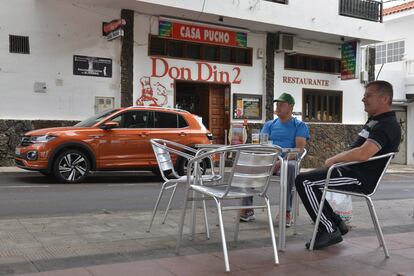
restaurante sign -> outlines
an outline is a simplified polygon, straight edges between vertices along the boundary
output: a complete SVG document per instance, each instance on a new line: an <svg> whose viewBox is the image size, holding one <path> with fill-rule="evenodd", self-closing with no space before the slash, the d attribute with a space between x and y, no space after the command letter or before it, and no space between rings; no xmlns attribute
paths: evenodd
<svg viewBox="0 0 414 276"><path fill-rule="evenodd" d="M243 32L237 32L225 29L214 28L205 26L196 25L160 20L159 23L159 36L161 36L179 40L184 40L198 42L215 44L231 46L243 47L247 47L247 33Z"/></svg>
<svg viewBox="0 0 414 276"><path fill-rule="evenodd" d="M283 76L283 83L294 84L312 85L315 86L329 86L329 80L317 79L305 78L293 77L287 76Z"/></svg>

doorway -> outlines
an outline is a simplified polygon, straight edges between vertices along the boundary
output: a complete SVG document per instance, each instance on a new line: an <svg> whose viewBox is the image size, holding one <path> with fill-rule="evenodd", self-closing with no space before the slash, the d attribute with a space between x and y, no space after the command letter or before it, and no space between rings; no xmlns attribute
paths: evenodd
<svg viewBox="0 0 414 276"><path fill-rule="evenodd" d="M399 151L396 155L391 161L392 162L390 163L406 165L407 155L406 157L407 150L406 146L407 136L407 112L405 107L403 106L393 106L391 110L395 111L397 120L400 125L401 129L401 139L399 147Z"/></svg>
<svg viewBox="0 0 414 276"><path fill-rule="evenodd" d="M213 143L218 144L225 144L225 130L229 130L230 116L230 85L217 84L213 83L204 83L188 81L175 81L175 107L188 111L201 117L204 125L208 128L213 135Z"/></svg>

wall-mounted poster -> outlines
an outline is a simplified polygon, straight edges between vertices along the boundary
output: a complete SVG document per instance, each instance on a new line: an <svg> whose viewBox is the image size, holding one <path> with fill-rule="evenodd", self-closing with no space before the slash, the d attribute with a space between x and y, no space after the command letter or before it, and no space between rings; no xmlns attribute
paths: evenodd
<svg viewBox="0 0 414 276"><path fill-rule="evenodd" d="M244 119L244 118L262 120L262 95L242 94L233 94L233 118L236 119Z"/></svg>
<svg viewBox="0 0 414 276"><path fill-rule="evenodd" d="M99 57L83 56L77 55L73 55L73 75L90 76L101 77L112 78L112 59Z"/></svg>

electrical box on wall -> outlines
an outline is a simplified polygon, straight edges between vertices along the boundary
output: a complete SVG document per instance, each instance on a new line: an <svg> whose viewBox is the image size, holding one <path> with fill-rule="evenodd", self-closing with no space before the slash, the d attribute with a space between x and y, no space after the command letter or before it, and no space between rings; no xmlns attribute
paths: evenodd
<svg viewBox="0 0 414 276"><path fill-rule="evenodd" d="M46 93L47 88L46 83L47 82L35 82L34 85L34 92L39 93Z"/></svg>
<svg viewBox="0 0 414 276"><path fill-rule="evenodd" d="M114 97L95 97L95 114L96 114L100 113L109 109L113 109L114 107Z"/></svg>
<svg viewBox="0 0 414 276"><path fill-rule="evenodd" d="M264 49L262 48L257 48L257 58L260 59L264 58Z"/></svg>

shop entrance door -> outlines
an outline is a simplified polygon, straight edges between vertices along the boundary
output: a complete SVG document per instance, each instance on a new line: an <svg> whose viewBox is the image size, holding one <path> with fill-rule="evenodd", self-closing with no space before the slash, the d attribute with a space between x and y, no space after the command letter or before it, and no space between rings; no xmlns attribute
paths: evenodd
<svg viewBox="0 0 414 276"><path fill-rule="evenodd" d="M406 108L401 106L393 106L392 110L394 110L396 114L397 120L399 122L401 129L401 139L399 147L399 151L396 155L394 159L391 160L391 163L398 164L406 164L406 154L407 150L406 146L407 136L406 132L407 128L407 115Z"/></svg>
<svg viewBox="0 0 414 276"><path fill-rule="evenodd" d="M176 81L175 86L175 107L186 110L201 117L202 117L203 123L211 132L214 138L213 142L217 144L225 144L225 130L229 130L230 112L230 85L226 85L183 81Z"/></svg>

